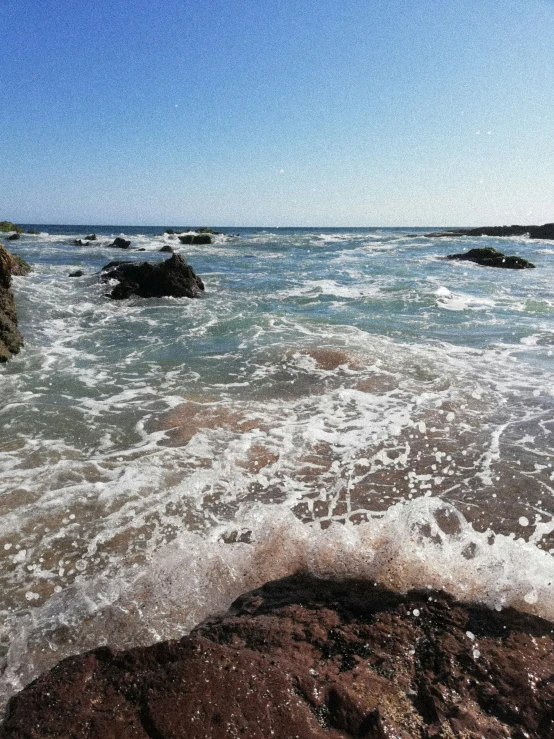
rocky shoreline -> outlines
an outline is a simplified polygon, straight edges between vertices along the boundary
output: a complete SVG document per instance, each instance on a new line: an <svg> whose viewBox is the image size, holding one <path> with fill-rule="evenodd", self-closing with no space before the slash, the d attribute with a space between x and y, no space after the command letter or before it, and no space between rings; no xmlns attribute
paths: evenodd
<svg viewBox="0 0 554 739"><path fill-rule="evenodd" d="M350 737L411 739L494 738L541 739L554 738L554 624L510 609L499 612L458 602L441 592L413 591L403 596L366 581L331 582L300 574L268 584L239 598L225 615L204 622L183 639L120 652L106 647L63 661L10 700L0 739L37 739L45 737L86 737L93 739L218 739L231 736L252 739L344 739Z"/></svg>
<svg viewBox="0 0 554 739"><path fill-rule="evenodd" d="M527 236L531 239L537 239L554 240L554 223L548 223L541 226L533 225L519 225L488 227L483 227L464 229L451 229L425 234L428 238L471 236L479 237L483 236L498 237Z"/></svg>
<svg viewBox="0 0 554 739"><path fill-rule="evenodd" d="M18 329L15 302L11 286L12 276L22 276L30 272L30 266L17 255L13 255L0 244L0 362L5 362L20 351L23 344L23 337Z"/></svg>

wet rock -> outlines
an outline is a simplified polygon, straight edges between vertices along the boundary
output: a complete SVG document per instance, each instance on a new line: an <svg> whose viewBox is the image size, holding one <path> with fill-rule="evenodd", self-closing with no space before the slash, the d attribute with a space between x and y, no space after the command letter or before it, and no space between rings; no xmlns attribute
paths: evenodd
<svg viewBox="0 0 554 739"><path fill-rule="evenodd" d="M34 235L39 235L40 233L38 230L34 229L28 229L27 232L27 234Z"/></svg>
<svg viewBox="0 0 554 739"><path fill-rule="evenodd" d="M11 272L12 276L26 276L32 269L30 264L20 256L15 253L10 254L11 258Z"/></svg>
<svg viewBox="0 0 554 739"><path fill-rule="evenodd" d="M87 246L89 242L82 239L74 239L71 243L72 245L77 246Z"/></svg>
<svg viewBox="0 0 554 739"><path fill-rule="evenodd" d="M80 277L84 275L84 272L81 270L77 270L75 271L70 273L68 276L72 278L75 277Z"/></svg>
<svg viewBox="0 0 554 739"><path fill-rule="evenodd" d="M166 296L195 298L200 296L204 289L204 285L200 277L196 275L192 267L188 265L182 256L175 254L161 263L137 262L111 262L102 269L101 276L104 281L112 279L118 280L118 283L112 290L109 296L115 299L123 299L135 295L142 297L161 297Z"/></svg>
<svg viewBox="0 0 554 739"><path fill-rule="evenodd" d="M454 260L470 261L485 266L509 269L518 269L535 268L534 264L523 258L518 256L507 256L503 253L491 247L486 247L482 248L474 248L465 253L447 255L447 259Z"/></svg>
<svg viewBox="0 0 554 739"><path fill-rule="evenodd" d="M207 233L196 233L194 234L187 234L179 236L179 241L183 244L195 244L199 245L204 244L209 244L213 243L213 239L211 235Z"/></svg>
<svg viewBox="0 0 554 739"><path fill-rule="evenodd" d="M210 234L186 234L183 236L179 236L179 241L183 244L212 244L213 240Z"/></svg>
<svg viewBox="0 0 554 739"><path fill-rule="evenodd" d="M96 234L91 234L85 237L86 242L87 241L96 241L97 239L97 238Z"/></svg>
<svg viewBox="0 0 554 739"><path fill-rule="evenodd" d="M471 236L475 237L486 236L495 237L528 236L532 239L554 239L554 222L540 226L534 225L517 225L493 227L482 227L466 229L451 229L425 234L426 237L448 237Z"/></svg>
<svg viewBox="0 0 554 739"><path fill-rule="evenodd" d="M326 582L301 574L268 584L238 599L226 615L208 620L180 640L120 652L106 647L63 661L10 700L0 739L83 737L90 739L220 739L243 736L249 739L363 739L446 739L456 737L498 739L552 739L554 735L554 624L510 609L499 613L482 607L461 604L442 593L414 591L402 596L365 581Z"/></svg>
<svg viewBox="0 0 554 739"><path fill-rule="evenodd" d="M7 240L12 241L21 239L20 238L20 233L16 232L7 237Z"/></svg>
<svg viewBox="0 0 554 739"><path fill-rule="evenodd" d="M128 249L132 242L121 237L117 237L112 243L108 245L108 247L115 248Z"/></svg>
<svg viewBox="0 0 554 739"><path fill-rule="evenodd" d="M26 263L18 257L11 254L0 244L0 362L4 362L19 351L23 345L23 338L17 327L17 317L14 298L11 288L11 281L12 275L19 275L26 274L25 269Z"/></svg>
<svg viewBox="0 0 554 739"><path fill-rule="evenodd" d="M159 249L159 252L166 253L173 253L173 249L170 245L166 244Z"/></svg>

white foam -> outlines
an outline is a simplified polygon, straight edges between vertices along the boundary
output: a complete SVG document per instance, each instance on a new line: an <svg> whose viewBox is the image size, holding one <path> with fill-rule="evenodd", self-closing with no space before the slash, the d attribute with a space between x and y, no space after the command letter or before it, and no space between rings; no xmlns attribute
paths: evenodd
<svg viewBox="0 0 554 739"><path fill-rule="evenodd" d="M485 310L495 307L495 301L488 298L478 297L460 293L451 292L448 288L441 286L433 293L437 296L436 305L441 308L452 311L475 310Z"/></svg>
<svg viewBox="0 0 554 739"><path fill-rule="evenodd" d="M183 635L203 618L225 610L238 595L269 581L302 571L326 578L341 579L350 577L377 581L400 592L414 587L444 589L462 600L480 602L497 609L512 606L554 620L554 558L522 540L476 532L455 507L437 498L427 497L393 506L362 525L334 524L323 532L318 524L304 525L284 506L254 506L232 524L237 534L248 532L250 543L224 543L230 539L229 525L216 527L207 536L183 531L175 542L159 550L140 574L130 569L111 581L100 578L91 581L80 575L71 589L56 595L8 624L10 647L2 683L3 695L7 696L67 654L109 642L122 647ZM62 625L66 631L62 640L56 630ZM29 591L30 605L35 599L35 592Z"/></svg>

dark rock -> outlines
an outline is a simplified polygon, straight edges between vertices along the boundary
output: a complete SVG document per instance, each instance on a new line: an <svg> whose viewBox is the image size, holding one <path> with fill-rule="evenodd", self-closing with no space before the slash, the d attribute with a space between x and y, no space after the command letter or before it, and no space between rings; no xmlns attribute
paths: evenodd
<svg viewBox="0 0 554 739"><path fill-rule="evenodd" d="M24 230L23 228L11 222L7 221L0 221L0 232L5 233L14 231L21 234Z"/></svg>
<svg viewBox="0 0 554 739"><path fill-rule="evenodd" d="M506 256L501 252L491 247L475 248L465 253L447 255L447 259L470 261L481 265L486 266L510 269L518 269L535 268L535 265L523 258L516 256Z"/></svg>
<svg viewBox="0 0 554 739"><path fill-rule="evenodd" d="M112 243L107 246L109 247L127 249L130 247L131 243L132 242L121 237L117 237Z"/></svg>
<svg viewBox="0 0 554 739"><path fill-rule="evenodd" d="M70 277L80 277L84 275L84 272L81 270L77 270L67 275Z"/></svg>
<svg viewBox="0 0 554 739"><path fill-rule="evenodd" d="M159 249L159 252L168 253L173 253L173 249L170 245L166 244Z"/></svg>
<svg viewBox="0 0 554 739"><path fill-rule="evenodd" d="M85 237L86 242L87 241L93 241L97 240L97 238L96 234L91 234Z"/></svg>
<svg viewBox="0 0 554 739"><path fill-rule="evenodd" d="M28 229L27 232L27 234L34 235L39 235L40 233L38 230L34 229Z"/></svg>
<svg viewBox="0 0 554 739"><path fill-rule="evenodd" d="M531 239L541 239L554 240L554 223L549 223L542 226L530 228L529 235Z"/></svg>
<svg viewBox="0 0 554 739"><path fill-rule="evenodd" d="M72 245L77 246L84 246L88 245L88 242L82 239L74 239L71 243Z"/></svg>
<svg viewBox="0 0 554 739"><path fill-rule="evenodd" d="M115 279L119 282L110 293L110 297L117 299L123 299L135 295L142 297L161 297L165 296L197 298L205 288L203 282L181 256L175 254L167 260L160 263L136 262L111 262L102 269L101 275L103 280Z"/></svg>
<svg viewBox="0 0 554 739"><path fill-rule="evenodd" d="M25 274L22 260L12 255L0 244L0 362L5 362L13 355L19 352L23 344L23 338L17 327L17 318L14 297L11 288L11 279L13 274Z"/></svg>
<svg viewBox="0 0 554 739"><path fill-rule="evenodd" d="M7 237L7 240L11 241L20 239L20 233L16 232Z"/></svg>
<svg viewBox="0 0 554 739"><path fill-rule="evenodd" d="M146 248L142 247L140 248L138 248L137 251L142 252L146 251Z"/></svg>
<svg viewBox="0 0 554 739"><path fill-rule="evenodd" d="M530 225L517 225L494 227L483 227L467 229L450 229L442 231L425 234L426 237L450 237L471 236L475 237L486 236L495 237L528 236L532 239L550 239L554 240L554 223L549 223L542 226Z"/></svg>
<svg viewBox="0 0 554 739"><path fill-rule="evenodd" d="M213 243L213 239L210 234L200 233L193 234L188 234L179 236L179 241L183 244L209 244Z"/></svg>
<svg viewBox="0 0 554 739"><path fill-rule="evenodd" d="M175 232L173 229L169 228L165 230L165 233L168 234L172 235L176 233Z"/></svg>
<svg viewBox="0 0 554 739"><path fill-rule="evenodd" d="M238 599L225 616L208 620L183 639L124 651L104 647L63 661L10 700L0 739L84 738L91 739L223 739L240 736L249 739L417 739L478 738L495 739L554 739L554 624L510 609L498 613L476 605L462 605L443 593L414 591L402 596L365 581L326 582L303 574L269 584Z"/></svg>

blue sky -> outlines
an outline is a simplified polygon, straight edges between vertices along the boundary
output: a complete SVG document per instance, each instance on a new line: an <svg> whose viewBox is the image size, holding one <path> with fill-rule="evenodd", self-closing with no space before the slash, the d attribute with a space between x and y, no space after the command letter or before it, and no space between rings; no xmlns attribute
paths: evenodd
<svg viewBox="0 0 554 739"><path fill-rule="evenodd" d="M96 0L92 4L76 0L0 0L2 59L0 66L0 217L24 223L272 225L468 225L554 221L554 0L261 0Z"/></svg>

